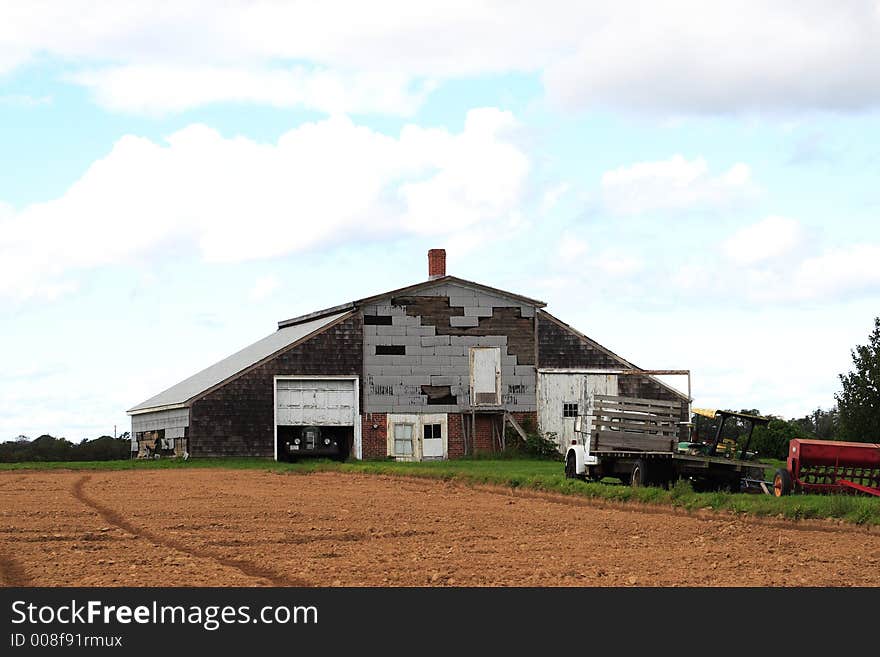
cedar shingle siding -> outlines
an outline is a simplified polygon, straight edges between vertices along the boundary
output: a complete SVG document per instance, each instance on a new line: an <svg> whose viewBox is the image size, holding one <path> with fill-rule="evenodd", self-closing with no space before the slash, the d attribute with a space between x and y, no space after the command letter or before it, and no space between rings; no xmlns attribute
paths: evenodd
<svg viewBox="0 0 880 657"><path fill-rule="evenodd" d="M538 318L539 368L553 368L628 369L632 366L621 358L613 356L588 339L547 318L544 313L539 313ZM680 421L688 422L688 401L648 377L636 376L619 376L618 381L618 393L622 396L650 399L681 400L681 408ZM683 441L687 438L687 427L682 427L678 433Z"/></svg>
<svg viewBox="0 0 880 657"><path fill-rule="evenodd" d="M274 375L362 375L362 354L363 338L362 319L358 313L302 343L257 366L196 400L192 406L189 434L189 449L192 456L251 456L272 457L274 453L274 388Z"/></svg>

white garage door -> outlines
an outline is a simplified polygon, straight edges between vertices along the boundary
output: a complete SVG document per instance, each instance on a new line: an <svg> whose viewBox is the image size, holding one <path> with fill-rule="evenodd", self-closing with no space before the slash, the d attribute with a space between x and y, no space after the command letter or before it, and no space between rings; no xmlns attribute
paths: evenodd
<svg viewBox="0 0 880 657"><path fill-rule="evenodd" d="M299 425L352 426L355 422L356 401L354 380L349 379L343 380L325 379L279 379L276 383L276 421L279 426Z"/></svg>

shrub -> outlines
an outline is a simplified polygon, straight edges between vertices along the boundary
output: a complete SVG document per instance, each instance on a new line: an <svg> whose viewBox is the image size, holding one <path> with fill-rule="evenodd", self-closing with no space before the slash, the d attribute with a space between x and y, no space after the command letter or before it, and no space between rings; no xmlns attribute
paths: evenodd
<svg viewBox="0 0 880 657"><path fill-rule="evenodd" d="M562 456L559 452L556 434L552 432L546 434L542 434L536 431L528 431L523 427L526 432L525 440L515 431L509 428L506 434L507 447L504 453L504 457L523 457L544 459L561 460Z"/></svg>

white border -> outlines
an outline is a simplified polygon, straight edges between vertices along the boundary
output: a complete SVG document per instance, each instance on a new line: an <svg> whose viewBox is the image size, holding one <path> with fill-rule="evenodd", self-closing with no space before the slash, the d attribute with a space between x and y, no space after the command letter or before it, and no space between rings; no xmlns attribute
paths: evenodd
<svg viewBox="0 0 880 657"><path fill-rule="evenodd" d="M355 375L274 375L273 380L273 447L274 461L278 460L277 450L278 446L277 437L277 381L282 380L352 380L354 384L354 419L353 426L354 435L353 446L354 455L357 460L362 460L362 422L359 405L359 376Z"/></svg>

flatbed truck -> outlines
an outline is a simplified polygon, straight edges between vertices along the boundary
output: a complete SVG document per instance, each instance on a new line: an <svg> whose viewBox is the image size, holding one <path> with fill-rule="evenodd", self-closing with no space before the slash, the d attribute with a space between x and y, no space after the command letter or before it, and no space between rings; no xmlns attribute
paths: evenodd
<svg viewBox="0 0 880 657"><path fill-rule="evenodd" d="M721 419L714 440L706 444L684 442L676 444L673 440L657 438L656 443L664 447L657 449L625 449L604 447L603 443L613 442L615 433L596 432L605 438L598 441L592 438L590 428L585 428L581 417L576 424L576 436L566 453L564 473L567 478L600 481L606 477L614 477L629 485L637 487L650 485L668 487L679 479L690 480L695 490L751 491L769 493L764 477L765 466L755 461L748 449L754 427L769 423L769 418L717 410L715 415ZM718 447L722 440L723 427L730 417L751 422L748 437L737 454L728 452L729 456L718 455Z"/></svg>

